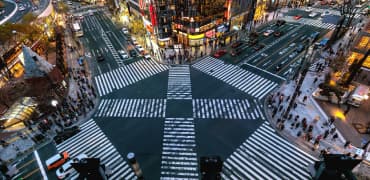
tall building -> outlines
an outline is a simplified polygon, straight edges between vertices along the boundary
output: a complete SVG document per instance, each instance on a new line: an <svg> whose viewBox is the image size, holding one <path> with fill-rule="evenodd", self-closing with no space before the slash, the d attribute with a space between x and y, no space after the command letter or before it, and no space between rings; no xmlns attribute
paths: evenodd
<svg viewBox="0 0 370 180"><path fill-rule="evenodd" d="M238 30L244 27L247 23L253 19L256 0L167 0L128 0L131 12L135 13L143 18L144 25L147 31L147 43L151 44L146 46L151 48L154 55L163 59L178 55L190 57L198 57L209 52L218 46L227 44L238 39Z"/></svg>

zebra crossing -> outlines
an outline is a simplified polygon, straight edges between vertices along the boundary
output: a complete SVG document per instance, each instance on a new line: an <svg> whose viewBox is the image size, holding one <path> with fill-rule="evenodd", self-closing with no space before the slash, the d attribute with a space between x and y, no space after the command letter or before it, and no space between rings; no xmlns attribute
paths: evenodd
<svg viewBox="0 0 370 180"><path fill-rule="evenodd" d="M309 19L307 18L303 18L300 20L300 24L301 23L308 25L313 26L320 28L334 30L336 26L335 24L328 23L324 23L320 20Z"/></svg>
<svg viewBox="0 0 370 180"><path fill-rule="evenodd" d="M193 111L193 117L201 119L245 119L252 120L260 118L264 119L261 107L253 102L248 101L248 99L192 99Z"/></svg>
<svg viewBox="0 0 370 180"><path fill-rule="evenodd" d="M117 62L118 65L121 66L123 65L123 59L120 58L116 50L113 46L106 33L102 30L101 33L102 33L102 37L109 50L111 53L111 54L116 62Z"/></svg>
<svg viewBox="0 0 370 180"><path fill-rule="evenodd" d="M126 162L121 156L116 149L94 121L95 120L91 119L80 126L81 130L79 133L58 145L56 147L59 152L67 151L72 158L80 154L85 154L89 157L94 158L100 158L102 164L104 164L111 169L113 173L110 179L137 179L132 170ZM71 179L76 179L78 175L75 170L71 175Z"/></svg>
<svg viewBox="0 0 370 180"><path fill-rule="evenodd" d="M112 92L113 90L117 90L127 86L154 75L160 72L167 70L168 68L167 66L160 64L154 61L141 60L130 64L111 71L106 73L104 73L94 77L94 78L99 95L102 96Z"/></svg>
<svg viewBox="0 0 370 180"><path fill-rule="evenodd" d="M116 117L137 118L160 118L165 117L166 105L166 99L103 99L99 105L97 113L94 115L97 117Z"/></svg>
<svg viewBox="0 0 370 180"><path fill-rule="evenodd" d="M200 179L198 172L198 165L196 149L195 134L195 126L193 118L166 118L164 124L163 144L162 148L161 171L161 180L166 180L183 179L192 180L196 180Z"/></svg>
<svg viewBox="0 0 370 180"><path fill-rule="evenodd" d="M296 147L275 133L274 129L270 127L269 123L266 120L246 141L241 144L233 154L225 160L222 173L222 178L225 179L311 179L308 169L308 165L314 163L317 159Z"/></svg>
<svg viewBox="0 0 370 180"><path fill-rule="evenodd" d="M313 12L317 12L321 14L328 11L329 13L330 11L330 15L341 16L341 15L340 11L331 9L314 8L313 8L312 12L313 10ZM354 16L355 20L356 19L361 17L361 14L359 14L359 10ZM305 9L303 8L299 8L304 11Z"/></svg>
<svg viewBox="0 0 370 180"><path fill-rule="evenodd" d="M168 86L167 95L167 99L192 99L191 85L190 70L189 66L187 65L181 65L179 66L173 66L169 69Z"/></svg>
<svg viewBox="0 0 370 180"><path fill-rule="evenodd" d="M229 84L238 89L260 100L268 94L273 89L279 85L272 81L262 77L258 75L230 64L226 64L222 61L212 57L208 56L202 60L194 64L193 67L203 72Z"/></svg>
<svg viewBox="0 0 370 180"><path fill-rule="evenodd" d="M313 72L317 70L315 69L319 66L317 65L320 64L324 65L325 63L325 59L324 58L320 58L320 59L311 64L309 68L310 69L308 70Z"/></svg>

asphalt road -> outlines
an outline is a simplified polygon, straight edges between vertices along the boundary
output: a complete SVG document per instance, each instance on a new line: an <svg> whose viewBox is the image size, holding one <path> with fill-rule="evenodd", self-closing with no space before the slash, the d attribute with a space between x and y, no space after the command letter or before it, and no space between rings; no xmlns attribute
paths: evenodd
<svg viewBox="0 0 370 180"><path fill-rule="evenodd" d="M4 8L1 8L1 10L4 10L4 13L0 14L0 19L2 19L8 16L9 16L10 13L14 10L15 6L15 5L6 1L3 1L4 5Z"/></svg>
<svg viewBox="0 0 370 180"><path fill-rule="evenodd" d="M133 47L131 43L129 38L125 36L121 30L117 28L109 18L102 12L94 12L93 15L87 14L84 17L81 21L83 32L84 30L84 36L80 38L85 48L85 54L88 54L92 65L94 70L96 74L100 74L130 63L134 62L140 59L139 57L131 57L127 59L121 58L117 51L119 50L123 50L128 54L129 45ZM104 61L98 62L96 58L98 53L101 53L105 59Z"/></svg>
<svg viewBox="0 0 370 180"><path fill-rule="evenodd" d="M18 10L14 15L13 17L8 20L13 23L17 22L22 19L23 16L29 12L33 11L32 10L33 5L31 1L29 0L19 0L19 2L17 2L18 7ZM22 12L19 8L19 6L21 6L22 5L25 8Z"/></svg>
<svg viewBox="0 0 370 180"><path fill-rule="evenodd" d="M210 57L206 57L192 65L170 66L161 65L153 61L139 59L127 64L120 58L116 56L116 51L120 49L127 49L128 45L127 39L101 11L92 14L88 13L81 22L84 32L84 37L80 38L85 47L85 52L95 72L94 82L101 99L94 117L81 126L81 132L56 147L58 151L68 150L73 157L83 152L90 157L98 157L113 170L113 179L122 178L129 179L134 175L127 162L126 155L130 152L134 152L145 178L149 179L172 178L189 178L200 179L199 168L199 158L203 156L218 155L225 163L222 175L225 179L271 179L271 177L285 179L308 179L307 165L312 163L314 159L278 136L266 121L263 109L264 98L284 80L272 71L274 63L280 63L286 58L278 58L277 49L287 47L303 35L309 35L312 31L294 24L288 24L281 27L263 27L257 31L262 32L270 28L283 31L286 35L297 33L292 37L268 37L259 36L260 42L265 44L267 48L256 53L251 47L246 47L243 55L246 65L240 66L224 63L228 57L224 56L224 61ZM266 58L253 62L261 52L267 52L268 56L278 61L271 61L269 67L261 66L272 59ZM103 54L105 61L97 62L96 58L97 50ZM294 57L283 65L296 61ZM295 158L299 155L302 159Z"/></svg>

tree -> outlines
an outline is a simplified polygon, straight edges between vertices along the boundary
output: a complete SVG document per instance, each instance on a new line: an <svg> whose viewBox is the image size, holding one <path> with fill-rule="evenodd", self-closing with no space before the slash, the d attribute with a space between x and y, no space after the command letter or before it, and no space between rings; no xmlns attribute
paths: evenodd
<svg viewBox="0 0 370 180"><path fill-rule="evenodd" d="M35 20L37 19L37 15L36 17L33 13L30 12L26 14L22 17L22 24L29 24Z"/></svg>

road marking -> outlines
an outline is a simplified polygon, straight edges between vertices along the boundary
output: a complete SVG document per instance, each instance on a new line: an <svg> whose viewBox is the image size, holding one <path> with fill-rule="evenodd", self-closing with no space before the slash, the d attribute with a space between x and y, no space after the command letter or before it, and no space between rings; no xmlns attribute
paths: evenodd
<svg viewBox="0 0 370 180"><path fill-rule="evenodd" d="M41 161L38 153L36 149L34 152L35 157L37 161L37 163L41 172L43 179L44 180L48 180L48 178L44 169L43 165Z"/></svg>
<svg viewBox="0 0 370 180"><path fill-rule="evenodd" d="M275 77L280 78L278 79L286 80L286 79L282 77L270 72L263 69L257 67L248 63L245 63L245 65L247 65L262 71L274 76Z"/></svg>

